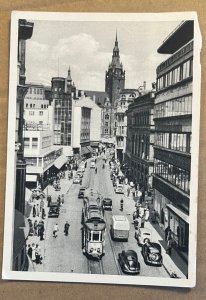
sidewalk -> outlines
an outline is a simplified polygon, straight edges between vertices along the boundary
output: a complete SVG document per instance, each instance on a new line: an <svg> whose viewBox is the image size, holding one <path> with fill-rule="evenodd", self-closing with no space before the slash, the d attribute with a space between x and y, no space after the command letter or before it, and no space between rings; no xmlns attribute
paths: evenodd
<svg viewBox="0 0 206 300"><path fill-rule="evenodd" d="M53 201L55 201L59 194L60 195L68 193L68 192L71 187L73 183L73 180L68 180L68 171L65 172L65 177L64 179L60 179L61 190L59 191L55 191L53 187L54 186L49 185L42 191L44 192L46 197L42 200L44 200L44 205L46 216L44 220L44 230L45 228L44 235L44 240L40 241L40 237L36 236L28 236L27 242L27 246L28 244L32 245L32 243L37 244L41 247L41 255L44 260L45 248L45 238L47 226L49 208L47 205L47 195L51 195L53 197ZM32 261L30 257L28 257L29 263L28 271L32 272L36 271L39 272L43 272L43 263L41 264L37 264ZM32 206L29 218L31 219L33 224L36 219L38 224L42 219L40 216L38 217L33 217L33 213L32 212L33 205L40 203L40 201L38 200L34 200L31 204Z"/></svg>
<svg viewBox="0 0 206 300"><path fill-rule="evenodd" d="M161 246L162 247L163 265L165 269L168 272L169 276L172 272L176 272L177 276L183 278L187 278L188 270L188 266L184 259L180 256L174 248L172 248L172 251L171 256L166 253L167 243L164 239L164 235L162 231L159 227L159 225L151 223L152 222L148 221L146 222L145 223L145 228L147 228L151 230L152 234L152 239L154 242L158 242ZM132 212L135 211L135 202L130 193L130 197L124 197L127 199L127 203L130 202L129 206L134 208L131 208Z"/></svg>

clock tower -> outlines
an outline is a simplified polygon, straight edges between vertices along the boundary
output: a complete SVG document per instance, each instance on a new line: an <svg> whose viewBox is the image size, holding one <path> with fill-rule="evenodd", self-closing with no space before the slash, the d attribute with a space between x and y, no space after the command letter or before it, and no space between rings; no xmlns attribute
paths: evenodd
<svg viewBox="0 0 206 300"><path fill-rule="evenodd" d="M120 93L125 87L125 71L123 70L123 66L121 62L120 61L119 48L118 46L117 33L114 47L113 49L112 62L109 64L108 71L106 71L105 82L105 91L108 94L110 102L113 108L116 99L120 98Z"/></svg>

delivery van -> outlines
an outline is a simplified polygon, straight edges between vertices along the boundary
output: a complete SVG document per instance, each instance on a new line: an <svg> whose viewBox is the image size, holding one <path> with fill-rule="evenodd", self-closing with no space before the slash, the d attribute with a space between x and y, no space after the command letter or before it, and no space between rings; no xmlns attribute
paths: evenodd
<svg viewBox="0 0 206 300"><path fill-rule="evenodd" d="M113 240L123 240L128 241L129 235L130 225L129 221L125 215L113 215L112 219L111 220L111 227L110 231L111 237Z"/></svg>

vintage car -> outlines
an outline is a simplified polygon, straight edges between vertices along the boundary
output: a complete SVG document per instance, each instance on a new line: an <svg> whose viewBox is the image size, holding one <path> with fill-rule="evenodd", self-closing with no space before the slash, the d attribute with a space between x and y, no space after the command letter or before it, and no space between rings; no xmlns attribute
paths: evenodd
<svg viewBox="0 0 206 300"><path fill-rule="evenodd" d="M142 253L145 263L149 265L160 266L162 266L163 260L161 252L161 247L158 243L146 242L142 247Z"/></svg>
<svg viewBox="0 0 206 300"><path fill-rule="evenodd" d="M103 200L103 209L108 210L106 209L112 210L112 199L108 197L105 197Z"/></svg>
<svg viewBox="0 0 206 300"><path fill-rule="evenodd" d="M85 187L81 187L78 194L78 198L84 198L84 194L86 189Z"/></svg>
<svg viewBox="0 0 206 300"><path fill-rule="evenodd" d="M117 193L124 194L123 185L121 184L117 184L116 188L115 189L115 193Z"/></svg>
<svg viewBox="0 0 206 300"><path fill-rule="evenodd" d="M139 245L142 245L146 243L144 242L150 242L152 239L152 235L151 230L150 230L146 228L138 228L140 229L136 229L135 232L135 238L137 241Z"/></svg>
<svg viewBox="0 0 206 300"><path fill-rule="evenodd" d="M140 272L140 264L138 260L138 257L136 252L132 250L129 250L125 251L123 250L122 252L118 254L118 261L123 272L129 274L139 274Z"/></svg>
<svg viewBox="0 0 206 300"><path fill-rule="evenodd" d="M75 175L73 179L73 183L76 184L81 184L82 182L82 177L81 179L79 175Z"/></svg>
<svg viewBox="0 0 206 300"><path fill-rule="evenodd" d="M60 210L58 202L51 202L49 208L48 217L58 217L59 215L59 210Z"/></svg>

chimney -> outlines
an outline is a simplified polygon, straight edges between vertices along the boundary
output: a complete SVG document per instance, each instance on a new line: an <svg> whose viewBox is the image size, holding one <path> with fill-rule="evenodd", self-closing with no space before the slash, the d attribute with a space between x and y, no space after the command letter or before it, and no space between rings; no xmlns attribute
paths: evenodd
<svg viewBox="0 0 206 300"><path fill-rule="evenodd" d="M146 81L144 81L143 84L144 90L146 90Z"/></svg>

